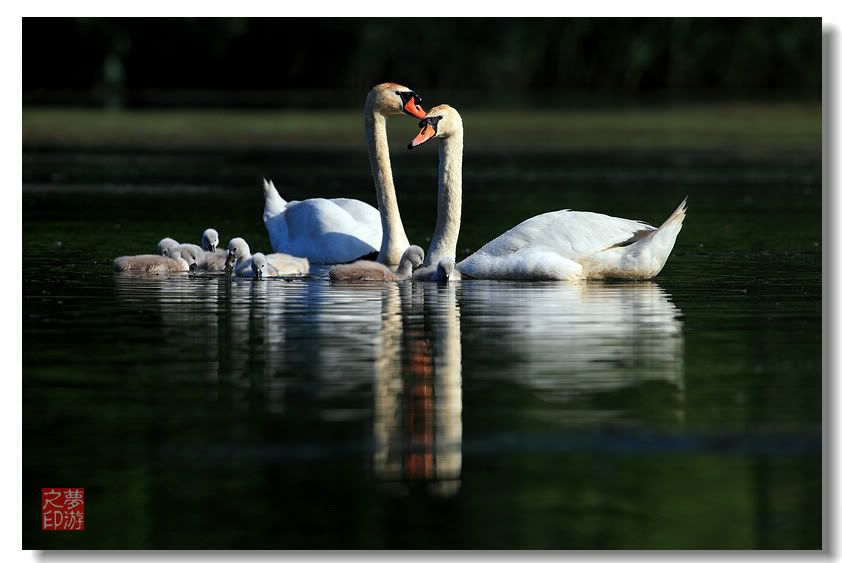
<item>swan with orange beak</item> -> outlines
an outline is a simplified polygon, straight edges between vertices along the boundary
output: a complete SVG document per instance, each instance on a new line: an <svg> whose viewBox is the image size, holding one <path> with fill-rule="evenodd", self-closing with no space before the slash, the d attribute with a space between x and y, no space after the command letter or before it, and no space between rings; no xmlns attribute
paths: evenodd
<svg viewBox="0 0 842 563"><path fill-rule="evenodd" d="M614 217L598 213L573 211L568 209L549 212L527 219L486 244L453 267L459 230L462 198L462 181L463 123L458 111L447 105L433 107L419 125L420 131L409 145L410 150L434 138L439 139L438 219L424 266L413 273L413 279L441 281L459 276L478 279L529 280L651 279L658 274L667 262L686 215L686 198L659 228L640 221Z"/></svg>
<svg viewBox="0 0 842 563"><path fill-rule="evenodd" d="M363 114L370 164L376 192L377 208L362 201L346 198L312 198L301 201L287 201L283 199L272 181L264 181L264 222L274 251L308 258L312 263L327 264L346 263L368 256L377 256L377 262L391 266L397 265L409 244L400 216L391 166L386 128L388 117L404 115L417 119L425 118L421 97L411 89L396 83L383 83L372 88L366 97Z"/></svg>

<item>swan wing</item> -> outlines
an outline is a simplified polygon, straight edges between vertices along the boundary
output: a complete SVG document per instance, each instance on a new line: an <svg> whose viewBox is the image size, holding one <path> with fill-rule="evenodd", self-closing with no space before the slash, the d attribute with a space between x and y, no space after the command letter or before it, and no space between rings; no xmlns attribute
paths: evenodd
<svg viewBox="0 0 842 563"><path fill-rule="evenodd" d="M382 228L381 217L378 209L369 204L359 200L346 198L335 198L329 200L355 220L360 230L367 231L366 240L377 241L376 247L379 248L382 237Z"/></svg>
<svg viewBox="0 0 842 563"><path fill-rule="evenodd" d="M359 200L346 198L335 198L328 200L347 213L358 222L362 224L380 224L380 216L379 212L376 208L369 204Z"/></svg>
<svg viewBox="0 0 842 563"><path fill-rule="evenodd" d="M273 238L273 250L304 257L315 263L334 263L347 262L379 250L382 234L379 216L373 222L370 211L367 217L363 206L372 207L362 202L353 205L352 200L332 200L320 198L314 198L296 202L290 202L282 215L287 230L285 243L277 245Z"/></svg>
<svg viewBox="0 0 842 563"><path fill-rule="evenodd" d="M640 221L619 218L597 213L562 210L539 215L528 219L486 244L465 261L476 255L483 255L487 257L504 257L528 249L542 249L551 251L567 259L578 261L608 248L630 244L654 230L655 227Z"/></svg>

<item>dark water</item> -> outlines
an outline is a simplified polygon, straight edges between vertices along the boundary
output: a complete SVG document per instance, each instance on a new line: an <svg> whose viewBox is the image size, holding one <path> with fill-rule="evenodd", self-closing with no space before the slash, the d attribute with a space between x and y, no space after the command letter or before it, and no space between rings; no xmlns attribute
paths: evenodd
<svg viewBox="0 0 842 563"><path fill-rule="evenodd" d="M119 254L149 252L164 235L195 242L204 227L215 226L224 240L243 235L255 249L269 249L261 218L260 175L270 175L289 198L323 195L373 199L365 154L95 153L31 152L24 153L23 266L24 548L819 548L821 544L821 175L818 157L745 158L722 153L467 154L461 256L530 215L561 208L592 210L659 223L689 194L689 216L669 264L653 283L491 283L331 285L322 268L306 279L247 281L208 275L129 277L112 275L110 261ZM410 239L425 246L435 219L435 150L394 157L400 201ZM86 532L78 534L39 531L40 487L86 487Z"/></svg>

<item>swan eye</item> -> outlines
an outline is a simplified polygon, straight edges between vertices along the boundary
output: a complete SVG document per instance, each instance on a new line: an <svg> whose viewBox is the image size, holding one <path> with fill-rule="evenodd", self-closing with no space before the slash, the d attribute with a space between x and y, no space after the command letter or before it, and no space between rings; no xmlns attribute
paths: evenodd
<svg viewBox="0 0 842 563"><path fill-rule="evenodd" d="M426 114L422 107L422 97L410 90L411 91L398 91L394 92L401 98L401 110L406 114L416 118L423 118Z"/></svg>

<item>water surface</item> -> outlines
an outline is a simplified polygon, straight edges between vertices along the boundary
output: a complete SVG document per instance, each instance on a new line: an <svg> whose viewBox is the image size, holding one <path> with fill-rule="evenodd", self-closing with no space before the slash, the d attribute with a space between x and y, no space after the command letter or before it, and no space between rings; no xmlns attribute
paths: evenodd
<svg viewBox="0 0 842 563"><path fill-rule="evenodd" d="M597 211L659 223L689 194L689 215L667 268L653 282L584 284L465 281L446 284L330 284L322 267L304 279L233 280L214 275L128 276L111 273L111 260L119 254L151 252L164 235L195 242L204 228L214 225L224 240L243 235L255 250L267 250L259 178L266 174L290 200L319 194L374 200L365 154L290 151L282 153L31 150L24 153L24 228L23 267L24 544L26 548L817 548L821 546L821 180L819 159L797 154L750 158L718 152L467 153L460 258L517 222L544 211L565 208ZM403 217L410 239L426 247L435 219L435 150L393 157ZM87 493L86 530L83 534L39 532L39 488L83 485Z"/></svg>

